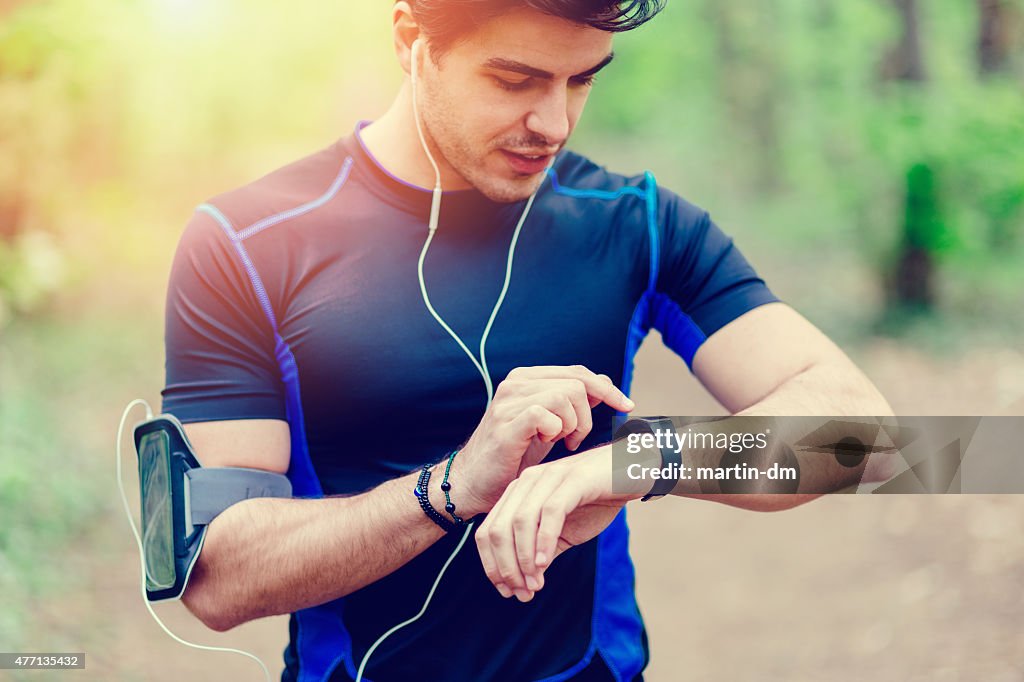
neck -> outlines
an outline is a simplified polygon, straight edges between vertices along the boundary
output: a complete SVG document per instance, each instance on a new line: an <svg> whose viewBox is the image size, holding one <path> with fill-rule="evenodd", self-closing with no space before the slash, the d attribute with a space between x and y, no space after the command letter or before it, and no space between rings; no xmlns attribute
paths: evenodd
<svg viewBox="0 0 1024 682"><path fill-rule="evenodd" d="M434 188L436 180L435 172L424 151L418 135L414 116L411 84L407 79L389 109L379 118L360 131L361 140L379 163L392 174L405 182L427 189ZM447 164L442 155L424 129L424 135L440 171L442 186L445 190L469 189L470 185Z"/></svg>

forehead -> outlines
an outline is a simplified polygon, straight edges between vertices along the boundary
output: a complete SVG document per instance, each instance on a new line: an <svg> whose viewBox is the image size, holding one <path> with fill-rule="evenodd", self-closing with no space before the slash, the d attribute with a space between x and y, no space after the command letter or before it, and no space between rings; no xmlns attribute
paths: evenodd
<svg viewBox="0 0 1024 682"><path fill-rule="evenodd" d="M444 59L452 58L469 67L477 67L494 58L514 61L561 76L567 77L588 70L611 53L612 39L611 33L549 15L530 8L515 8L486 22L462 36L452 47Z"/></svg>

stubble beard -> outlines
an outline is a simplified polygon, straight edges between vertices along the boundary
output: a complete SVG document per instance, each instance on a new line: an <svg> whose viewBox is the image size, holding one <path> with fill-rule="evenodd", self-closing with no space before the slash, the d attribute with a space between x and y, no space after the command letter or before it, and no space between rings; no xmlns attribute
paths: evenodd
<svg viewBox="0 0 1024 682"><path fill-rule="evenodd" d="M521 176L516 179L498 176L486 170L485 160L492 150L475 149L466 139L455 115L451 115L452 108L439 101L433 92L425 97L427 105L421 114L424 131L434 154L440 153L444 160L460 177L490 200L499 203L512 203L526 199L533 194L542 182L544 174L540 172L534 176Z"/></svg>

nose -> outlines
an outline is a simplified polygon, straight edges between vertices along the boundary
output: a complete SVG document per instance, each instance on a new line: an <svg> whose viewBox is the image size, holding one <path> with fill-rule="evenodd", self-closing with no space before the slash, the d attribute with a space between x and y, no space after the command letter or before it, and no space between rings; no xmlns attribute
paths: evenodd
<svg viewBox="0 0 1024 682"><path fill-rule="evenodd" d="M559 146L564 143L569 133L568 99L565 87L554 86L540 98L527 116L525 124L528 130L542 137L552 146Z"/></svg>

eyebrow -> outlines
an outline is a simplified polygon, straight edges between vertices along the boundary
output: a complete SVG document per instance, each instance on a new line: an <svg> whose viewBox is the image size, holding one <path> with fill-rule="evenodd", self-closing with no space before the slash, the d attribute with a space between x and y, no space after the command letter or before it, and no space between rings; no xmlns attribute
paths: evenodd
<svg viewBox="0 0 1024 682"><path fill-rule="evenodd" d="M528 76L548 80L554 79L554 74L548 71L536 68L517 61L494 57L487 60L483 66L489 68L518 73ZM585 78L594 75L610 63L614 57L614 52L611 52L596 65L580 73L572 75L571 79Z"/></svg>

